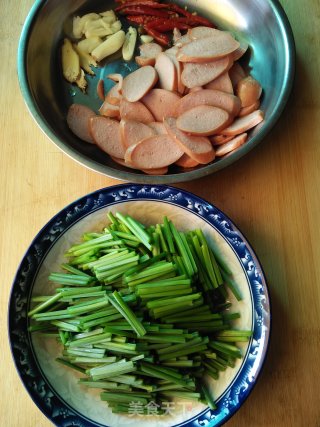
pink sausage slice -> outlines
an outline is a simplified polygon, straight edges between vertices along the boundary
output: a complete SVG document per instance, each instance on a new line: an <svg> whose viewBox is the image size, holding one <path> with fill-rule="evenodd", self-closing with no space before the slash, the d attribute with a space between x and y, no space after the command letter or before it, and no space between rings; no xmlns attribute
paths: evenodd
<svg viewBox="0 0 320 427"><path fill-rule="evenodd" d="M167 134L167 131L163 123L164 122L152 122L148 123L148 126L152 128L155 132L155 134Z"/></svg>
<svg viewBox="0 0 320 427"><path fill-rule="evenodd" d="M155 66L155 70L157 71L159 79L158 84L160 88L168 90L173 91L177 90L177 72L176 67L173 61L170 56L165 53L160 53L156 59Z"/></svg>
<svg viewBox="0 0 320 427"><path fill-rule="evenodd" d="M167 173L168 171L168 167L162 167L164 168L151 169L147 169L141 170L145 173L149 175L163 175ZM114 162L131 169L136 169L131 165L125 162L125 160L111 156L111 157Z"/></svg>
<svg viewBox="0 0 320 427"><path fill-rule="evenodd" d="M165 118L164 123L169 135L178 143L183 151L192 159L197 163L206 164L212 161L215 157L215 153L212 147L212 145L208 138L204 137L200 137L188 135L178 129L176 125L176 118Z"/></svg>
<svg viewBox="0 0 320 427"><path fill-rule="evenodd" d="M99 79L97 86L97 94L100 99L100 100L104 101L105 100L104 87L104 81L103 79Z"/></svg>
<svg viewBox="0 0 320 427"><path fill-rule="evenodd" d="M89 143L94 143L94 142L90 133L89 126L89 121L91 118L97 116L95 112L89 108L83 105L79 104L73 104L69 107L66 120L69 127L72 132L78 137L82 140Z"/></svg>
<svg viewBox="0 0 320 427"><path fill-rule="evenodd" d="M224 110L220 108L212 106L205 105L201 105L188 110L178 117L176 124L177 128L187 133L198 136L208 136L217 133L228 125L230 121L231 116Z"/></svg>
<svg viewBox="0 0 320 427"><path fill-rule="evenodd" d="M102 116L109 117L113 118L120 119L120 112L119 105L116 105L110 104L106 99L103 104L101 106L99 110L99 112Z"/></svg>
<svg viewBox="0 0 320 427"><path fill-rule="evenodd" d="M238 118L230 125L229 126L222 129L220 133L224 135L238 135L256 126L261 122L264 120L264 114L261 110L257 110L243 117Z"/></svg>
<svg viewBox="0 0 320 427"><path fill-rule="evenodd" d="M248 134L244 133L242 134L237 136L232 139L224 144L216 148L216 156L219 157L223 156L233 151L245 143L247 139L247 135Z"/></svg>
<svg viewBox="0 0 320 427"><path fill-rule="evenodd" d="M184 62L198 62L202 63L212 61L221 58L230 54L239 48L240 44L230 34L226 32L220 31L218 35L202 38L197 39L185 44L181 46L177 54L178 60Z"/></svg>
<svg viewBox="0 0 320 427"><path fill-rule="evenodd" d="M181 78L182 73L183 69L183 63L179 62L177 59L176 54L178 50L178 46L174 46L164 52L170 57L174 64L176 68L177 78L177 90L179 94L183 94L185 90L185 86L182 81Z"/></svg>
<svg viewBox="0 0 320 427"><path fill-rule="evenodd" d="M232 53L232 55L233 61L237 61L245 54L248 49L248 45L245 41L241 42L239 48Z"/></svg>
<svg viewBox="0 0 320 427"><path fill-rule="evenodd" d="M94 141L98 147L111 156L119 158L124 158L125 151L121 143L120 138L120 126L118 121L107 118L105 117L97 116L90 119L90 132Z"/></svg>
<svg viewBox="0 0 320 427"><path fill-rule="evenodd" d="M256 102L246 107L241 108L240 113L239 111L238 117L242 117L247 115L253 112L254 111L259 109L260 105L260 101L258 99Z"/></svg>
<svg viewBox="0 0 320 427"><path fill-rule="evenodd" d="M148 94L141 99L144 105L147 107L154 117L157 122L162 122L164 117L173 116L175 109L175 105L180 98L178 94L164 89L160 89L156 88L151 90Z"/></svg>
<svg viewBox="0 0 320 427"><path fill-rule="evenodd" d="M239 98L240 98L242 107L247 107L253 104L260 98L262 91L262 89L260 85L257 80L250 76L240 80L237 85L236 89L236 93Z"/></svg>
<svg viewBox="0 0 320 427"><path fill-rule="evenodd" d="M139 46L140 54L142 57L153 58L155 59L163 50L163 49L159 44L152 42L148 43L146 43Z"/></svg>
<svg viewBox="0 0 320 427"><path fill-rule="evenodd" d="M120 103L120 116L122 120L131 120L139 122L146 123L153 122L154 118L148 109L144 104L139 101L133 102L129 102L124 99L122 99Z"/></svg>
<svg viewBox="0 0 320 427"><path fill-rule="evenodd" d="M203 90L203 87L201 86L196 86L194 87L189 89L188 92L189 93L196 92L200 90Z"/></svg>
<svg viewBox="0 0 320 427"><path fill-rule="evenodd" d="M201 105L208 105L218 107L226 111L232 115L236 115L239 113L241 106L240 100L236 96L217 90L203 89L190 93L179 100L176 104L176 110L175 115L178 116L182 114L186 111L194 107Z"/></svg>
<svg viewBox="0 0 320 427"><path fill-rule="evenodd" d="M234 138L233 136L217 135L215 135L211 137L210 136L210 140L213 146L217 146L222 145Z"/></svg>
<svg viewBox="0 0 320 427"><path fill-rule="evenodd" d="M133 102L138 101L147 94L152 87L157 83L158 77L156 70L151 66L145 66L140 68L126 76L123 81L122 94L124 98L128 101Z"/></svg>
<svg viewBox="0 0 320 427"><path fill-rule="evenodd" d="M133 121L129 121L121 120L120 125L120 130L121 142L123 146L124 150L146 138L150 137L156 134L156 133L152 128L145 124L139 122Z"/></svg>
<svg viewBox="0 0 320 427"><path fill-rule="evenodd" d="M197 39L209 37L219 37L221 30L216 29L204 26L198 26L188 30L187 34L192 40Z"/></svg>
<svg viewBox="0 0 320 427"><path fill-rule="evenodd" d="M226 72L221 75L207 84L204 88L207 89L213 89L232 94L234 93L233 86L228 72Z"/></svg>
<svg viewBox="0 0 320 427"><path fill-rule="evenodd" d="M111 88L107 94L105 100L110 104L115 105L119 105L122 98L120 86L120 84L118 83L112 87Z"/></svg>
<svg viewBox="0 0 320 427"><path fill-rule="evenodd" d="M191 88L198 86L202 86L207 84L214 79L218 77L232 66L233 61L228 55L226 57L209 62L205 63L185 63L181 76L181 81L186 87Z"/></svg>
<svg viewBox="0 0 320 427"><path fill-rule="evenodd" d="M234 89L235 89L237 85L240 80L246 77L246 74L244 70L241 65L237 62L235 62L229 71L229 75Z"/></svg>
<svg viewBox="0 0 320 427"><path fill-rule="evenodd" d="M125 154L125 160L138 169L150 169L166 167L175 162L183 155L183 151L169 135L157 135L145 139L138 143L129 147Z"/></svg>
<svg viewBox="0 0 320 427"><path fill-rule="evenodd" d="M167 173L168 171L168 166L166 166L161 168L147 169L142 169L142 170L145 174L152 175L163 175Z"/></svg>
<svg viewBox="0 0 320 427"><path fill-rule="evenodd" d="M184 153L182 157L175 162L176 165L185 168L192 168L198 166L199 164L198 162L194 160L185 153Z"/></svg>

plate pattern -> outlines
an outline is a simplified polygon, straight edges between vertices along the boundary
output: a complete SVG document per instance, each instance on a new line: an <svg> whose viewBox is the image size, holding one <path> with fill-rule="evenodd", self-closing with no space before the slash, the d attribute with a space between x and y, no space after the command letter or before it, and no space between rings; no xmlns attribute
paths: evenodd
<svg viewBox="0 0 320 427"><path fill-rule="evenodd" d="M125 184L103 189L90 194L69 205L49 221L33 240L20 265L13 283L9 305L8 323L9 327L9 336L13 358L22 381L33 400L42 411L57 427L94 427L102 425L81 416L66 405L54 392L43 378L35 360L29 332L27 315L29 304L30 291L40 265L53 244L69 227L82 218L94 211L115 203L136 200L156 200L176 205L196 214L216 228L225 238L238 256L248 277L253 297L254 315L254 331L243 367L234 381L218 401L216 410L207 409L192 419L180 424L179 427L217 427L225 423L241 405L252 389L262 366L267 350L270 331L270 307L267 286L261 267L253 251L244 237L227 216L218 209L197 196L180 189L166 186L137 185Z"/></svg>

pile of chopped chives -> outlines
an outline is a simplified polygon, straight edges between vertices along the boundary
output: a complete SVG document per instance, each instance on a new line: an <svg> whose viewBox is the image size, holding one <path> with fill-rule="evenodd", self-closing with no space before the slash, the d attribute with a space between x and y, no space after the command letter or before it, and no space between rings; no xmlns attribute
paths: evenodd
<svg viewBox="0 0 320 427"><path fill-rule="evenodd" d="M52 272L48 279L58 285L54 295L34 297L32 302L37 304L28 313L32 320L30 331L39 333L46 337L55 337L63 346L62 354L56 361L83 374L79 381L82 386L101 389L101 401L106 401L114 413L128 413L132 404L138 401L142 406L154 401L161 408L161 403L174 398L194 400L215 408L215 404L203 380L207 376L218 379L219 372L234 367L237 358L242 358L242 353L237 343L249 340L253 332L234 329L232 321L240 317L239 313L229 313L228 288L239 301L241 296L229 270L223 261L216 257L200 229L183 233L178 231L170 219L164 217L163 224L147 227L128 215L108 213L110 224L100 233L84 233L83 242L72 246L65 254L69 261L61 266L64 272Z"/></svg>

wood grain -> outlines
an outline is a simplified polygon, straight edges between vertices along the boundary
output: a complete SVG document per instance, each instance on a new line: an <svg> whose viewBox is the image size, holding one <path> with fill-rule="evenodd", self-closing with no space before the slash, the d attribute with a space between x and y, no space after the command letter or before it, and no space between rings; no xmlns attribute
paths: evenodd
<svg viewBox="0 0 320 427"><path fill-rule="evenodd" d="M319 225L320 207L320 58L319 54L320 36L320 4L318 0L281 0L294 31L297 50L297 70L293 93L285 112L277 126L261 145L234 165L214 175L193 182L177 185L201 196L215 204L233 219L252 244L264 268L271 294L273 314L273 326L271 344L265 367L253 392L244 405L226 425L230 427L320 427L319 382L320 326L320 229ZM2 345L0 356L0 426L48 427L52 425L34 404L25 390L14 367L8 343L7 328L7 305L12 281L20 260L35 234L58 211L75 199L91 191L120 182L85 169L64 155L44 136L30 116L21 96L16 75L16 54L18 41L24 20L33 2L29 0L17 1L1 0L2 18L0 26L0 90L1 96L0 123L1 163L0 170L2 191L0 225L1 247L0 251L1 275L0 300L0 341Z"/></svg>

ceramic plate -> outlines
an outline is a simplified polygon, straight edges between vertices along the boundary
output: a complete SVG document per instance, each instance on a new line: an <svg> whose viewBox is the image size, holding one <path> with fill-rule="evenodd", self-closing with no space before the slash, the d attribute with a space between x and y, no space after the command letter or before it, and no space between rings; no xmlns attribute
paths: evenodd
<svg viewBox="0 0 320 427"><path fill-rule="evenodd" d="M33 400L48 418L57 426L107 427L167 427L172 426L179 427L220 426L238 410L254 386L266 355L270 331L270 310L267 286L260 264L246 239L231 221L217 208L191 193L173 187L124 184L107 188L90 194L69 205L49 221L32 242L23 259L14 280L9 307L9 334L13 357L22 381ZM128 213L147 225L161 222L164 215L169 216L179 230L201 228L213 247L227 262L233 273L233 277L243 297L239 303L231 294L232 310L240 312L241 318L236 321L235 328L253 329L253 335L250 341L242 345L243 358L237 362L236 366L221 373L218 380L209 379L209 387L218 407L214 411L202 404L180 400L167 405L166 414L159 416L156 407L143 416L133 412L128 415L113 414L106 404L100 400L98 391L84 389L77 384L78 374L54 362L61 349L53 339L41 340L28 332L29 320L27 316L32 295L49 295L52 289L47 279L49 272L58 270L60 264L64 261L63 254L70 244L79 240L84 231L99 231L107 222L106 213L111 210Z"/></svg>

